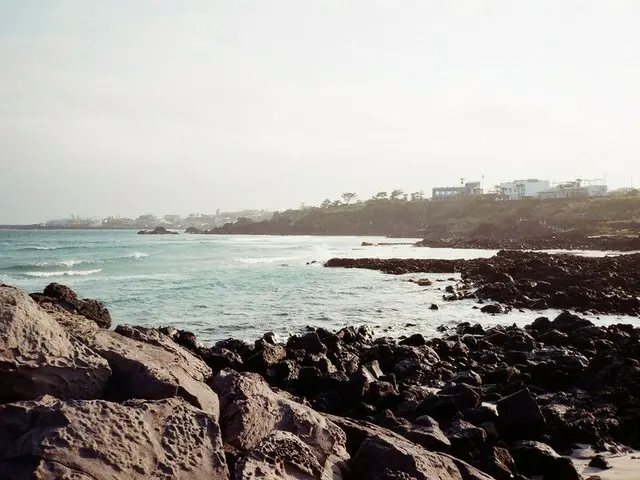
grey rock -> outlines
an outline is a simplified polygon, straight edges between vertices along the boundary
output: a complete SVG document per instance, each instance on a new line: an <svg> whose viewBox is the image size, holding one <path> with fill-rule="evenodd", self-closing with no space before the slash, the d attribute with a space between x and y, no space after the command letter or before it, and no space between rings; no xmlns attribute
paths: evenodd
<svg viewBox="0 0 640 480"><path fill-rule="evenodd" d="M303 442L300 438L289 432L276 430L268 435L260 444L245 455L235 464L235 480L271 479L296 480L310 480L322 478L323 470L310 447Z"/></svg>
<svg viewBox="0 0 640 480"><path fill-rule="evenodd" d="M47 394L63 399L93 399L101 396L111 372L108 363L89 348L67 334L61 326L23 291L7 286L0 286L0 402L7 402L34 399Z"/></svg>
<svg viewBox="0 0 640 480"><path fill-rule="evenodd" d="M320 468L319 476L315 474L311 478L338 480L342 478L341 467L348 458L345 433L322 415L307 407L272 391L262 377L253 373L239 373L229 370L224 370L213 379L212 385L220 400L220 423L224 441L240 451L250 456L258 452L266 440L271 449L279 450L274 446L285 443L286 437L267 438L273 431L290 432L308 447ZM301 454L298 441L294 441L297 446L295 451ZM316 465L310 459L304 465Z"/></svg>
<svg viewBox="0 0 640 480"><path fill-rule="evenodd" d="M79 322L77 318L72 322L65 324L65 328L108 362L113 372L105 394L110 400L121 401L135 398L140 399L155 400L177 396L182 397L196 407L218 416L219 406L217 397L208 384L212 376L212 371L204 362L157 330L119 326L117 332L94 328L87 322Z"/></svg>
<svg viewBox="0 0 640 480"><path fill-rule="evenodd" d="M228 475L219 428L214 416L195 408L178 398L155 401L133 400L120 404L99 400L62 401L49 396L45 396L36 401L21 402L0 406L0 430L4 432L0 445L0 477L18 480L59 478L64 479L119 480L154 479L227 479Z"/></svg>

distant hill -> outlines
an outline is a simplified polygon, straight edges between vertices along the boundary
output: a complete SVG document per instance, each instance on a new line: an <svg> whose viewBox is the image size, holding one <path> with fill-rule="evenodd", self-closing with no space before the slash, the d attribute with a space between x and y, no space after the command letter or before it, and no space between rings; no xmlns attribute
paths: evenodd
<svg viewBox="0 0 640 480"><path fill-rule="evenodd" d="M499 200L486 196L477 196L444 201L388 199L374 199L353 204L329 205L275 213L271 219L257 222L242 218L237 221L203 233L220 234L322 235L374 235L379 236L432 238L485 236L511 232L519 236L573 232L578 235L626 234L637 235L640 231L640 196L589 198L562 200L547 200L527 199L511 201Z"/></svg>

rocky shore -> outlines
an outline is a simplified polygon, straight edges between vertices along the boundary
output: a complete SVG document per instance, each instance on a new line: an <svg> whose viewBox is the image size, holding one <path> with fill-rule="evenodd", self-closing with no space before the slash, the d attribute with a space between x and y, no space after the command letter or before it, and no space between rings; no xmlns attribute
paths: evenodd
<svg viewBox="0 0 640 480"><path fill-rule="evenodd" d="M165 227L159 226L151 230L141 230L137 232L138 234L143 235L176 235L179 233L178 232L167 230Z"/></svg>
<svg viewBox="0 0 640 480"><path fill-rule="evenodd" d="M480 228L478 232L472 232L465 235L455 235L443 237L436 235L431 235L416 243L417 247L480 249L496 250L501 249L526 250L591 250L614 251L640 251L640 237L637 231L626 235L590 235L587 231L577 230L566 232L555 230L548 232L539 232L544 229L540 224L530 227L520 234L514 232L514 228L505 228L501 229L491 228L486 229Z"/></svg>
<svg viewBox="0 0 640 480"><path fill-rule="evenodd" d="M252 343L230 339L208 346L201 345L193 334L171 328L149 329L121 325L110 331L108 312L97 300L80 300L69 288L53 283L41 294L32 294L1 284L0 291L0 479L204 479L452 479L459 480L522 479L537 475L545 479L581 479L580 473L565 456L578 444L590 444L595 452L619 451L627 447L640 448L640 330L628 325L601 327L567 312L552 320L542 317L523 329L463 324L435 339L418 334L398 339L375 337L369 326L347 327L335 333L315 328L281 342L271 333ZM590 463L606 469L607 460L597 457Z"/></svg>
<svg viewBox="0 0 640 480"><path fill-rule="evenodd" d="M549 254L537 252L503 251L490 258L467 260L397 259L349 259L333 258L326 263L326 267L374 269L387 274L398 275L412 273L460 273L461 279L455 289L451 286L442 298L447 301L463 299L475 299L482 303L489 301L499 302L505 307L493 306L484 308L491 313L499 313L510 308L541 310L549 308L569 309L585 313L640 315L640 254L633 254L599 257L585 257L563 254Z"/></svg>

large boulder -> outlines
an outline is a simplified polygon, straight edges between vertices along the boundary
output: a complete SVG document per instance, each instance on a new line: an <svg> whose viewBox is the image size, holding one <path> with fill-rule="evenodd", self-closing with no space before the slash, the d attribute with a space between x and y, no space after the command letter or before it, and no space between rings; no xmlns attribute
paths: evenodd
<svg viewBox="0 0 640 480"><path fill-rule="evenodd" d="M96 329L92 335L86 335L83 339L91 348L108 361L113 373L106 394L111 400L120 401L135 398L153 400L180 396L196 407L213 414L217 417L219 413L219 406L217 396L208 385L212 375L211 369L200 359L171 340L165 335L154 330L142 330L130 328L119 328L117 332Z"/></svg>
<svg viewBox="0 0 640 480"><path fill-rule="evenodd" d="M44 289L43 294L31 294L32 298L39 304L48 310L50 305L58 306L72 313L79 314L96 323L99 327L108 329L111 325L111 317L109 311L101 302L91 299L79 299L74 291L69 287L56 283L51 283Z"/></svg>
<svg viewBox="0 0 640 480"><path fill-rule="evenodd" d="M466 463L460 460L445 454L428 451L418 445L391 431L368 422L352 420L346 418L328 415L327 417L346 432L348 441L347 446L352 458L348 463L352 478L376 480L397 480L401 479L424 480L438 479L443 480L492 480L492 478Z"/></svg>
<svg viewBox="0 0 640 480"><path fill-rule="evenodd" d="M0 406L0 431L4 432L0 440L0 478L18 480L59 478L72 480L129 480L154 478L159 479L228 479L228 474L219 427L214 416L195 408L178 398L155 401L133 400L120 404L99 400L64 402L49 396L45 396L36 401L21 402Z"/></svg>
<svg viewBox="0 0 640 480"><path fill-rule="evenodd" d="M34 399L47 394L63 399L93 399L101 396L111 372L108 363L89 348L67 334L61 326L41 308L24 292L15 288L2 285L0 289L0 403Z"/></svg>
<svg viewBox="0 0 640 480"><path fill-rule="evenodd" d="M296 469L307 472L304 476L294 478L333 479L341 479L341 466L348 458L345 433L325 417L308 407L273 392L263 378L253 373L239 373L229 370L224 370L213 379L212 385L220 400L220 422L223 440L246 455L238 461L237 468L244 476L239 478L259 478L246 476L257 467L256 462L268 462L264 452L268 451L275 459L278 466L284 463L295 464ZM273 431L289 432L299 440L295 440L290 436L271 436ZM285 458L284 453L290 446L293 457L289 459ZM281 467L262 465L266 469ZM261 478L280 478L267 476ZM309 448L304 448L300 442Z"/></svg>
<svg viewBox="0 0 640 480"><path fill-rule="evenodd" d="M571 460L560 456L549 446L540 442L527 440L517 442L512 446L511 451L519 472L526 476L542 475L545 479L555 479L578 480L581 478Z"/></svg>

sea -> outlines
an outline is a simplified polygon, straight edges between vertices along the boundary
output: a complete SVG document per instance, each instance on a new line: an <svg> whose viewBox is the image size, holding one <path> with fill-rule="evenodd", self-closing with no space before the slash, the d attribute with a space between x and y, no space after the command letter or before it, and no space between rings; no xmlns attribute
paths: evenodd
<svg viewBox="0 0 640 480"><path fill-rule="evenodd" d="M284 339L311 326L336 330L346 326L370 325L378 335L400 336L421 333L426 336L438 335L438 327L454 328L460 322L525 325L540 316L554 317L556 310L517 312L496 316L481 313L472 300L443 302L444 289L460 277L450 274L413 274L396 276L370 270L326 268L322 264L332 257L347 257L468 259L493 256L497 251L415 247L411 245L416 239L390 239L379 237L281 236L137 235L135 231L81 230L0 230L0 282L22 288L29 292L41 292L51 281L68 285L82 298L97 298L107 306L115 323L149 327L172 326L194 332L205 345L230 337L253 341L269 331ZM640 324L638 318L621 316L591 316L592 320L601 324L618 323ZM430 278L434 283L426 288L407 281L420 278ZM615 252L572 252L582 255L603 255ZM399 244L363 247L362 242ZM434 303L440 307L437 311L428 309Z"/></svg>

